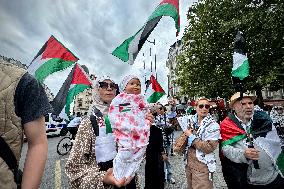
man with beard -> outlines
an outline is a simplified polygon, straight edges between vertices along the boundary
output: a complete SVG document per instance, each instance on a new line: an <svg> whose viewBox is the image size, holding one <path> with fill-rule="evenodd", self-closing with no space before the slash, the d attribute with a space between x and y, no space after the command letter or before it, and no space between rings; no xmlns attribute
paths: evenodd
<svg viewBox="0 0 284 189"><path fill-rule="evenodd" d="M280 146L280 140L269 116L263 111L254 111L254 106L253 101L255 100L255 96L244 93L242 98L240 92L236 92L231 98L229 106L233 109L234 113L227 116L224 121L221 122L221 157L222 169L224 177L229 189L234 188L240 188L259 189L270 188L279 189L283 187L284 183L281 172L283 164L283 153ZM278 164L282 161L282 165Z"/></svg>

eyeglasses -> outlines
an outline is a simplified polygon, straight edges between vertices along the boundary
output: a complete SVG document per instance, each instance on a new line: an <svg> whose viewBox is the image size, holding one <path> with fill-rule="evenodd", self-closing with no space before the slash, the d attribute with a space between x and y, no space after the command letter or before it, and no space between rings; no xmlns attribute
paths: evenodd
<svg viewBox="0 0 284 189"><path fill-rule="evenodd" d="M200 104L197 106L201 109L205 107L207 109L211 108L210 107L210 105L208 104Z"/></svg>
<svg viewBox="0 0 284 189"><path fill-rule="evenodd" d="M279 107L274 109L278 110L283 110L283 108L281 107Z"/></svg>
<svg viewBox="0 0 284 189"><path fill-rule="evenodd" d="M103 82L99 82L99 87L103 89L108 89L109 88L113 90L116 89L116 84L112 83Z"/></svg>

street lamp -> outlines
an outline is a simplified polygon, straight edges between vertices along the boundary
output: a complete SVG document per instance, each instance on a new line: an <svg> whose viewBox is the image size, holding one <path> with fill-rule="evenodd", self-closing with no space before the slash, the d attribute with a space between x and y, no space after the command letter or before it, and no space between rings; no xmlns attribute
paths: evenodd
<svg viewBox="0 0 284 189"><path fill-rule="evenodd" d="M156 80L157 78L156 64L156 53L155 51L154 58L154 68L156 75ZM154 45L156 44L155 38L154 41L145 40L148 42ZM152 58L151 61L151 73L153 71L152 68ZM152 56L151 53L152 55L151 50L151 46L150 49L150 57Z"/></svg>

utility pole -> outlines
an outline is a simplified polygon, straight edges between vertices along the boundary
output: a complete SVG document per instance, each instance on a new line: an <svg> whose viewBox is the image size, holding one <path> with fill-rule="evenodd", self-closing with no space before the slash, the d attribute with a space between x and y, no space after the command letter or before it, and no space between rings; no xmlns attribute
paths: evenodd
<svg viewBox="0 0 284 189"><path fill-rule="evenodd" d="M143 62L144 66L143 67L144 71L143 75L144 73L145 84L146 82L146 69L145 60L145 56L143 52Z"/></svg>
<svg viewBox="0 0 284 189"><path fill-rule="evenodd" d="M155 51L154 58L154 70L156 74L156 80L157 78L157 71L156 68L157 70L156 65L156 60L157 62L156 58L157 60L156 56L156 52ZM147 42L152 43L154 46L156 43L155 38L154 41L151 41L147 40ZM152 66L152 58L151 61L151 73L153 71ZM150 49L150 58L152 55L151 46Z"/></svg>

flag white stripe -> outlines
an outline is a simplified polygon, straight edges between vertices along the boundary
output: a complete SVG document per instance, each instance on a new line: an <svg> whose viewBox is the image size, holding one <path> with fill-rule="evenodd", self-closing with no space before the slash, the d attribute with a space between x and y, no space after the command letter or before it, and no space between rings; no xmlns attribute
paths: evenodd
<svg viewBox="0 0 284 189"><path fill-rule="evenodd" d="M44 63L45 62L46 62L53 58L50 58L42 59L42 55L39 55L31 64L28 68L28 72L32 75L34 76L37 69L38 71L39 67L41 67Z"/></svg>
<svg viewBox="0 0 284 189"><path fill-rule="evenodd" d="M155 92L152 87L152 83L151 83L146 91L145 96L146 100Z"/></svg>
<svg viewBox="0 0 284 189"><path fill-rule="evenodd" d="M241 54L234 52L233 57L233 66L232 70L237 70L247 59L246 55Z"/></svg>
<svg viewBox="0 0 284 189"><path fill-rule="evenodd" d="M133 54L137 53L138 51L138 47L139 41L141 38L141 34L142 36L143 29L141 29L140 32L137 33L134 38L130 43L128 49L129 58L128 62L131 66L134 62L134 59Z"/></svg>

